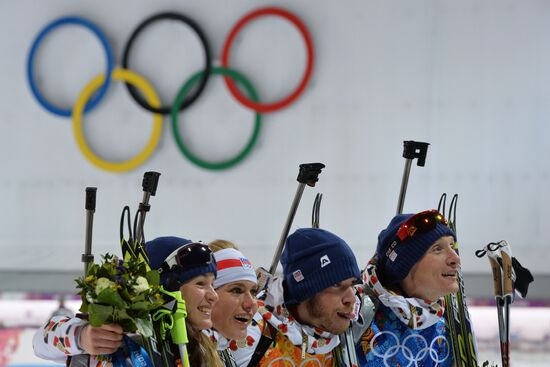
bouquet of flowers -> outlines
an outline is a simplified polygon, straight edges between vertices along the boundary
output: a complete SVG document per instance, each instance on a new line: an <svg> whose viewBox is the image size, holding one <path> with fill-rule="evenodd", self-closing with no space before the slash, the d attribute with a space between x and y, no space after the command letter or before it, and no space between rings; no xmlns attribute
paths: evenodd
<svg viewBox="0 0 550 367"><path fill-rule="evenodd" d="M145 337L150 337L153 332L152 322L149 316L151 311L160 307L164 302L160 291L158 270L148 270L145 263L134 258L123 261L115 255L105 254L102 258L101 264L90 264L87 277L76 279L78 289L82 299L82 304L80 311L88 314L88 320L91 325L98 327L104 324L115 323L120 324L125 332L137 332Z"/></svg>

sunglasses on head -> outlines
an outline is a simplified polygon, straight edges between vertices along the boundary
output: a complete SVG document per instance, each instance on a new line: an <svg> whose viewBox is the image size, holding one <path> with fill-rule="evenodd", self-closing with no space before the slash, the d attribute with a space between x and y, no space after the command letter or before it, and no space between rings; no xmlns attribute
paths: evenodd
<svg viewBox="0 0 550 367"><path fill-rule="evenodd" d="M408 238L412 238L416 235L422 234L432 230L436 228L437 222L447 226L447 222L443 215L434 209L421 212L414 215L405 221L399 228L397 232L397 237L401 242Z"/></svg>
<svg viewBox="0 0 550 367"><path fill-rule="evenodd" d="M208 246L202 243L195 242L183 246L171 253L166 259L160 267L159 272L172 270L179 267L180 269L184 270L191 267L208 265L216 262L212 252Z"/></svg>

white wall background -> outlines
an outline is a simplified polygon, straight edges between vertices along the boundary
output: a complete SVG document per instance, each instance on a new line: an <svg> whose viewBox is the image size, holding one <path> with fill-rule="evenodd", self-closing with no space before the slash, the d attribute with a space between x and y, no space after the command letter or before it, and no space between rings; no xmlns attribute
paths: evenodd
<svg viewBox="0 0 550 367"><path fill-rule="evenodd" d="M403 139L431 142L425 168L413 166L404 211L417 211L436 206L441 192L459 193L458 230L465 273L489 272L488 260L475 258L473 252L488 242L507 238L520 261L538 275L547 274L550 170L548 137L550 133L550 2L540 0L440 1L318 1L135 1L5 0L0 3L0 112L0 168L0 271L79 270L85 230L84 187L98 186L93 243L95 254L118 251L118 231L121 208L128 203L134 212L142 196L141 179L144 172L151 169L163 173L146 222L146 236L178 235L197 240L224 238L236 241L257 265L269 265L297 185L298 164L317 161L327 164L316 189L306 189L293 229L309 225L314 194L324 192L320 225L341 235L354 249L363 265L375 249L377 235L395 213L404 162L401 156ZM31 42L45 24L61 16L80 15L96 23L108 35L119 65L126 40L140 21L158 11L179 11L195 19L207 34L215 60L219 60L224 40L231 26L247 12L267 4L281 6L301 17L314 37L316 62L312 81L300 99L288 108L265 116L260 139L252 154L239 166L222 172L206 171L191 164L178 152L166 117L161 143L148 162L134 171L119 175L99 170L82 157L73 137L72 122L46 112L32 97L24 71ZM264 102L284 97L298 82L305 67L304 46L297 30L280 18L266 17L245 27L232 51L231 65L250 78ZM39 50L35 66L43 93L57 104L71 106L86 83L104 68L104 57L98 40L80 27L64 27L50 34ZM192 148L205 159L221 159L235 153L245 143L252 126L253 114L233 100L220 77L213 77L193 108L180 114L180 128ZM202 64L203 57L197 38L180 23L162 22L145 30L136 43L131 58L131 67L151 81L164 103L170 103L184 80ZM151 115L138 108L122 85L116 81L99 107L85 117L85 133L93 149L109 160L126 159L140 150L151 132Z"/></svg>

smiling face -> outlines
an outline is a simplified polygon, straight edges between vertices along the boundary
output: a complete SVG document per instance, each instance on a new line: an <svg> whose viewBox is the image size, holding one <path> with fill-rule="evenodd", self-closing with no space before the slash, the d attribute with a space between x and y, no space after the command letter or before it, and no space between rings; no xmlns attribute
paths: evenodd
<svg viewBox="0 0 550 367"><path fill-rule="evenodd" d="M438 239L428 250L421 259L413 266L405 279L401 282L401 286L407 295L427 301L433 302L442 297L458 291L457 275L460 265L460 258L453 248L454 240L452 236L445 236Z"/></svg>
<svg viewBox="0 0 550 367"><path fill-rule="evenodd" d="M258 307L256 299L257 288L257 284L246 280L241 280L226 284L216 289L219 299L212 312L212 321L215 329L228 339L238 339L246 337L248 327Z"/></svg>
<svg viewBox="0 0 550 367"><path fill-rule="evenodd" d="M193 332L197 332L201 330L207 329L212 327L211 315L213 306L219 298L213 287L213 282L215 278L214 273L208 273L206 274L195 277L183 284L180 288L184 301L185 300L187 312L187 324Z"/></svg>
<svg viewBox="0 0 550 367"><path fill-rule="evenodd" d="M355 293L354 286L356 278L349 278L334 285L316 294L311 298L301 303L297 306L297 310L299 318L309 325L329 332L333 334L339 334L345 331L349 327L353 314L352 314L355 303Z"/></svg>

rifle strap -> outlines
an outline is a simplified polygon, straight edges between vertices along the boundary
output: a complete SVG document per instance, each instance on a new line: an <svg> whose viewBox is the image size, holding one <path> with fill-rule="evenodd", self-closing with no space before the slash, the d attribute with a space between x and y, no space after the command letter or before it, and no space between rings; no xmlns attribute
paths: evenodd
<svg viewBox="0 0 550 367"><path fill-rule="evenodd" d="M255 367L258 365L265 354L274 341L275 339L276 331L274 327L268 322L264 319L265 325L261 337L258 343L250 361L247 367Z"/></svg>

